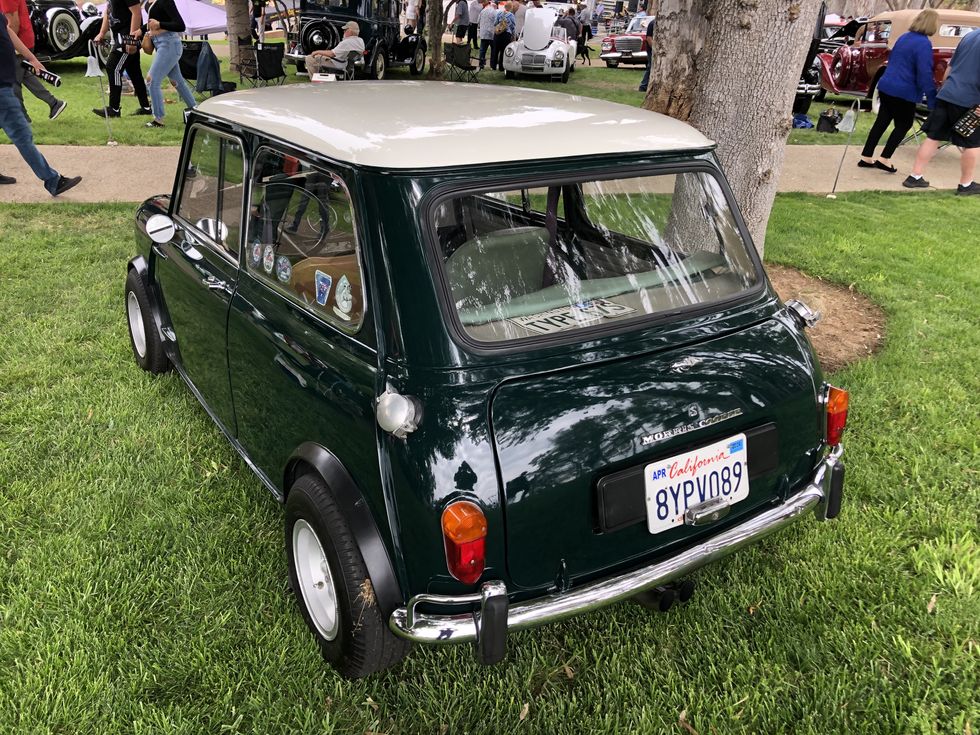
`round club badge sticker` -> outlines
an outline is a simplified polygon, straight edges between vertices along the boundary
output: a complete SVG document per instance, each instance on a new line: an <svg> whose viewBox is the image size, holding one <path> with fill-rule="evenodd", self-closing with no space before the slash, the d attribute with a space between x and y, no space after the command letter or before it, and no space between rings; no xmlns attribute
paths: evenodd
<svg viewBox="0 0 980 735"><path fill-rule="evenodd" d="M276 259L275 268L277 277L280 282L285 283L289 282L292 274L290 260L285 256L280 256Z"/></svg>
<svg viewBox="0 0 980 735"><path fill-rule="evenodd" d="M252 247L251 251L250 260L253 267L258 267L262 259L262 245L260 242L256 242Z"/></svg>
<svg viewBox="0 0 980 735"><path fill-rule="evenodd" d="M334 313L339 317L346 321L352 320L350 314L353 308L353 297L351 285L346 275L342 275L336 284Z"/></svg>
<svg viewBox="0 0 980 735"><path fill-rule="evenodd" d="M271 275L274 269L275 263L275 252L272 245L267 245L264 250L263 259L263 269L266 273Z"/></svg>

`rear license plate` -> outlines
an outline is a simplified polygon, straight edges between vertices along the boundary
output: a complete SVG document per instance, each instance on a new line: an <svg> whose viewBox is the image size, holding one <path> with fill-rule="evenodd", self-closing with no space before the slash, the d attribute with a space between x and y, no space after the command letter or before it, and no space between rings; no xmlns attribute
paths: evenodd
<svg viewBox="0 0 980 735"><path fill-rule="evenodd" d="M745 499L749 492L746 439L744 434L739 434L706 446L647 465L644 471L649 532L655 534L683 524L685 513L688 509L711 499L722 498L733 504Z"/></svg>

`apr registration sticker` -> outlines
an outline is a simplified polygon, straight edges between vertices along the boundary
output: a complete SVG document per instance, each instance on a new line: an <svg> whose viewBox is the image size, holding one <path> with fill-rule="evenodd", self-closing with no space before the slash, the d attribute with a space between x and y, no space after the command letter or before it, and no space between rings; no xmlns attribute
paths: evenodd
<svg viewBox="0 0 980 735"><path fill-rule="evenodd" d="M593 299L527 316L510 318L509 321L537 334L550 334L571 329L595 325L604 319L620 317L635 312L635 309L603 299Z"/></svg>

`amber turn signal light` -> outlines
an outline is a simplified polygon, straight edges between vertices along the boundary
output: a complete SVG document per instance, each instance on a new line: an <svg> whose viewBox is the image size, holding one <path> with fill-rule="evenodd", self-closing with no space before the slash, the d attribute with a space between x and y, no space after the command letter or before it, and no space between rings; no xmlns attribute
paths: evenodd
<svg viewBox="0 0 980 735"><path fill-rule="evenodd" d="M849 395L847 391L833 386L829 386L827 401L826 440L829 445L834 447L839 444L846 425L849 405Z"/></svg>
<svg viewBox="0 0 980 735"><path fill-rule="evenodd" d="M465 584L473 584L479 579L485 569L485 538L487 534L487 522L482 510L474 503L467 501L457 501L447 506L442 515L442 526L448 569L452 576Z"/></svg>

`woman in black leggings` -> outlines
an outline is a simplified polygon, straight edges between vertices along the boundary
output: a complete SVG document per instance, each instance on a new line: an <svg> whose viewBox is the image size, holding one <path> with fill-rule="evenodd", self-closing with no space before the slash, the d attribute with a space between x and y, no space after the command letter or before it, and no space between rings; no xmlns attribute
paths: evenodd
<svg viewBox="0 0 980 735"><path fill-rule="evenodd" d="M929 37L938 32L939 18L935 10L927 9L918 14L907 32L897 40L889 56L887 68L877 84L880 106L877 118L868 136L858 166L864 168L876 168L892 174L897 170L889 161L913 125L917 105L925 97L931 110L935 103L936 89L933 72L933 48ZM893 122L894 127L879 158L874 157L875 148L888 127Z"/></svg>

